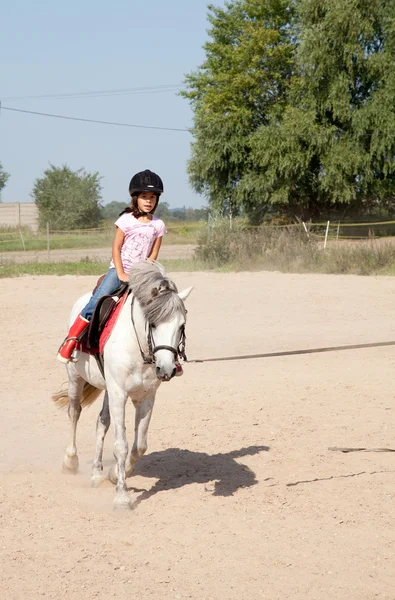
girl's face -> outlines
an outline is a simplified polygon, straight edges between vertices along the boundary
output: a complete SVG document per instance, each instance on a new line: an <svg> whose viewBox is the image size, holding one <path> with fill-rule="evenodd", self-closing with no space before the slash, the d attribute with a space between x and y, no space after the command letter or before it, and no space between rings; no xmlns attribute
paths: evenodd
<svg viewBox="0 0 395 600"><path fill-rule="evenodd" d="M142 192L137 199L137 203L139 211L147 213L151 212L155 207L157 199L156 195L151 192Z"/></svg>

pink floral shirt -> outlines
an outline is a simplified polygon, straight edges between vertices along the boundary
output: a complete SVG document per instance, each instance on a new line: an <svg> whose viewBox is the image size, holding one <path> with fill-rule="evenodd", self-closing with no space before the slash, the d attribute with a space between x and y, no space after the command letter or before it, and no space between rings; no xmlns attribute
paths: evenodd
<svg viewBox="0 0 395 600"><path fill-rule="evenodd" d="M144 261L148 256L156 239L168 232L163 221L153 216L152 221L148 223L142 223L135 218L131 213L125 213L114 223L125 233L124 241L121 250L121 258L124 272L128 273L133 263ZM115 266L113 261L111 261L111 267Z"/></svg>

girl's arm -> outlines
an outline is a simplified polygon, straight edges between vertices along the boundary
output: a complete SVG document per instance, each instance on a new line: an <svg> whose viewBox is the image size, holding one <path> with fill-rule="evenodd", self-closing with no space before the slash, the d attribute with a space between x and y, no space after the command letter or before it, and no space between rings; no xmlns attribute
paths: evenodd
<svg viewBox="0 0 395 600"><path fill-rule="evenodd" d="M117 274L118 278L122 281L128 282L129 277L124 271L121 258L121 250L124 240L125 235L123 231L118 227L117 227L112 247L112 257Z"/></svg>
<svg viewBox="0 0 395 600"><path fill-rule="evenodd" d="M147 258L151 260L156 260L158 256L162 241L162 237L160 237L156 239L153 245L150 253Z"/></svg>

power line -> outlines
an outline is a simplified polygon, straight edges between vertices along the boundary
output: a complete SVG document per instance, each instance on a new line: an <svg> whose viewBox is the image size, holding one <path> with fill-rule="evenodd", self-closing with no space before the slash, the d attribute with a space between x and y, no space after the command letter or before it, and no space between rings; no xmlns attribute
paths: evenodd
<svg viewBox="0 0 395 600"><path fill-rule="evenodd" d="M146 129L167 131L192 132L192 128L177 128L154 126L142 125L118 122L99 120L84 118L74 117L49 113L40 112L14 108L3 106L0 99L0 110L6 110L14 112L29 114L59 119L83 122L106 125L122 127ZM309 138L315 135L313 132L299 133L288 132L287 137ZM353 134L348 132L344 132L337 130L330 133L337 133L341 138L348 137L353 137ZM373 136L370 134L355 134L355 138L369 138Z"/></svg>
<svg viewBox="0 0 395 600"><path fill-rule="evenodd" d="M24 100L45 99L61 99L74 98L115 96L139 94L155 93L174 92L180 90L184 87L180 84L163 84L165 85L149 86L142 86L131 88L96 90L80 92L75 92L51 94L24 96L11 96L2 98L3 100L10 101Z"/></svg>
<svg viewBox="0 0 395 600"><path fill-rule="evenodd" d="M186 132L190 132L191 130L187 128L175 128L155 126L139 125L127 123L115 122L74 117L40 112L13 108L4 106L0 104L0 110L6 110L21 113L37 115L42 116L67 120L100 124L123 127L136 128L157 130L170 131Z"/></svg>

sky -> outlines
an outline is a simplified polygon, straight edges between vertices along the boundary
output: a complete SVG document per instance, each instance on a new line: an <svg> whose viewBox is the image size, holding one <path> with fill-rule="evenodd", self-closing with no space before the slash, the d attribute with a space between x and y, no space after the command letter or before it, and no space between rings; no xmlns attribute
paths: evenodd
<svg viewBox="0 0 395 600"><path fill-rule="evenodd" d="M207 0L85 0L54 1L49 0L15 0L2 3L0 31L0 53L2 60L0 83L0 161L10 177L1 197L3 202L32 202L31 193L34 183L51 164L59 167L65 164L74 170L81 168L102 175L103 204L113 201L128 202L128 182L136 172L150 168L163 178L165 189L163 198L172 208L184 206L198 208L206 204L205 198L195 194L189 185L186 171L192 137L188 131L169 131L120 127L52 118L6 110L10 108L83 118L167 128L186 129L192 125L193 114L188 102L173 91L162 91L164 86L182 89L185 75L196 69L205 59L203 45L208 37ZM32 96L51 96L109 90L129 90L133 88L157 88L153 91L94 97L26 98ZM214 5L223 6L226 0L214 0Z"/></svg>

